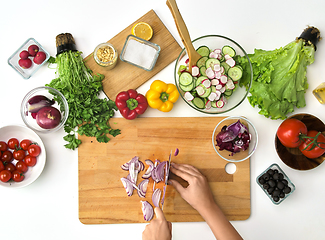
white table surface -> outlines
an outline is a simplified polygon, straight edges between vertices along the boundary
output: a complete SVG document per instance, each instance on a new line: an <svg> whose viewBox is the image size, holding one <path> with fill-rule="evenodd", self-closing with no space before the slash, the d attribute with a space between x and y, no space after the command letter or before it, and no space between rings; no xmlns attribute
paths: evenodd
<svg viewBox="0 0 325 240"><path fill-rule="evenodd" d="M143 0L134 1L128 0L112 1L58 0L54 1L34 0L2 1L0 19L0 67L1 71L0 84L0 127L12 124L23 125L19 110L22 98L30 90L50 82L55 76L55 70L44 66L29 80L22 79L7 63L7 58L26 40L31 37L35 38L53 57L56 53L55 38L58 34L68 32L74 36L78 49L84 53L84 57L91 53L97 44L107 41L150 10L154 10L178 42L183 47L171 14L164 0L155 1ZM297 171L286 166L278 157L274 145L274 137L281 120L270 120L258 114L258 109L253 109L247 99L239 107L225 115L243 115L249 118L257 128L259 136L258 148L251 159L251 215L248 220L231 222L245 239L255 240L268 239L324 239L325 231L324 209L325 193L324 189L325 177L325 164L309 171ZM78 218L78 152L65 149L62 137L66 134L63 130L49 135L39 134L46 146L47 160L44 171L34 183L24 188L18 189L0 188L0 239L23 239L28 240L49 239L140 239L146 224L83 225ZM178 0L178 6L193 39L203 35L216 34L227 36L239 42L249 54L256 48L271 50L283 46L295 39L308 24L317 27L325 35L325 2L320 0L259 1L255 0L240 1L190 0ZM278 163L296 186L296 190L291 196L278 206L274 205L256 183L256 177L272 163ZM309 113L317 116L325 121L325 106L320 104L312 94L312 90L325 80L325 47L323 39L318 45L314 63L308 67L307 75L309 87L305 95L307 105L294 113ZM215 239L205 222L197 223L173 223L173 239ZM191 109L180 99L172 111L165 114L150 108L142 117L198 117L206 116ZM174 61L137 90L145 94L153 80L158 79L173 83Z"/></svg>

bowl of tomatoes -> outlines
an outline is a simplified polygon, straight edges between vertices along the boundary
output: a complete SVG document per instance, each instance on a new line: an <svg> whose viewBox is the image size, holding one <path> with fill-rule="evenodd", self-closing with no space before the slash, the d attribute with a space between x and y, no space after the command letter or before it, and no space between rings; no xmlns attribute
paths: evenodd
<svg viewBox="0 0 325 240"><path fill-rule="evenodd" d="M325 159L325 124L316 116L309 114L296 114L283 121L278 128L275 137L275 147L278 155L283 162L290 167L297 170L308 170L318 167Z"/></svg>
<svg viewBox="0 0 325 240"><path fill-rule="evenodd" d="M44 168L46 160L46 153L44 145L40 137L32 130L25 126L14 125L10 125L0 128L0 186L4 187L17 188L28 186L36 180L41 174Z"/></svg>

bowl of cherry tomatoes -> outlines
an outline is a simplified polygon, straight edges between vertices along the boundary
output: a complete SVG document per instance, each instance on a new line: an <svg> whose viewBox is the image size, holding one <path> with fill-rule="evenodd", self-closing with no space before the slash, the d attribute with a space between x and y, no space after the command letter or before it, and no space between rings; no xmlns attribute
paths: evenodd
<svg viewBox="0 0 325 240"><path fill-rule="evenodd" d="M27 186L34 182L41 174L44 168L46 160L46 153L44 145L40 137L32 130L25 126L14 125L10 125L0 128L0 186L14 188L18 188Z"/></svg>
<svg viewBox="0 0 325 240"><path fill-rule="evenodd" d="M297 170L308 170L318 167L325 159L325 125L322 120L310 114L296 114L283 121L278 128L275 138L275 147L278 155L285 164L290 167Z"/></svg>

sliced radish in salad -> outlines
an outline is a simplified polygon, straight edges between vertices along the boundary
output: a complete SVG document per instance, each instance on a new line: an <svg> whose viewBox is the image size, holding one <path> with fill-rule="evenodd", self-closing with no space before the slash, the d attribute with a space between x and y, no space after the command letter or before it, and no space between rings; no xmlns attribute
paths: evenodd
<svg viewBox="0 0 325 240"><path fill-rule="evenodd" d="M215 77L215 73L211 67L208 67L206 70L206 74L209 79L213 79Z"/></svg>
<svg viewBox="0 0 325 240"><path fill-rule="evenodd" d="M227 83L228 79L229 78L225 75L221 75L220 79L220 83L224 85Z"/></svg>
<svg viewBox="0 0 325 240"><path fill-rule="evenodd" d="M212 79L211 82L212 85L216 86L216 85L220 84L220 81L217 79Z"/></svg>
<svg viewBox="0 0 325 240"><path fill-rule="evenodd" d="M196 89L198 95L201 96L205 93L205 89L201 86L197 86Z"/></svg>
<svg viewBox="0 0 325 240"><path fill-rule="evenodd" d="M192 101L194 98L194 96L189 92L185 92L184 96L187 101Z"/></svg>
<svg viewBox="0 0 325 240"><path fill-rule="evenodd" d="M200 70L197 66L193 66L192 69L192 76L195 77L199 76L200 72Z"/></svg>
<svg viewBox="0 0 325 240"><path fill-rule="evenodd" d="M210 88L211 86L211 81L208 79L206 79L202 81L203 86L207 88Z"/></svg>

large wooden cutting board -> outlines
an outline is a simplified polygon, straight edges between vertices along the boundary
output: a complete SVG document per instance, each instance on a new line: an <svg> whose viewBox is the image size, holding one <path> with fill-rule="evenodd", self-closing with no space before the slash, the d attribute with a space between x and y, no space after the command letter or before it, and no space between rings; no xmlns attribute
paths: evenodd
<svg viewBox="0 0 325 240"><path fill-rule="evenodd" d="M111 139L110 143L98 143L94 138L80 137L82 141L78 151L79 165L79 219L83 224L133 223L144 222L142 213L140 200L147 200L152 204L151 198L152 194L152 179L150 182L146 198L140 198L135 190L132 197L127 196L120 178L128 176L128 172L122 170L120 166L136 155L143 161L146 159L166 161L171 150L179 148L180 152L178 156L172 157L172 161L178 163L187 163L195 166L207 177L215 199L225 213L229 220L246 220L250 215L250 160L235 164L237 168L234 174L225 173L225 166L228 162L218 157L212 145L212 134L215 127L222 117L203 117L189 118L138 118L134 120L128 120L121 118L112 118L109 123L115 128L121 129L121 134ZM200 215L189 205L184 201L172 186L167 186L164 210L167 221L176 222L190 222L203 221ZM144 172L140 172L138 182L139 183ZM164 183L159 183L156 187L162 188Z"/></svg>
<svg viewBox="0 0 325 240"><path fill-rule="evenodd" d="M130 89L136 89L155 75L176 59L180 53L182 49L153 10L150 11L130 25L107 42L111 43L116 48L119 54L120 54L126 40L127 36L131 34L132 27L135 23L142 22L146 22L151 25L153 32L153 36L150 41L159 45L161 49L158 59L152 71L147 71L134 66L119 59L115 68L111 70L107 70L96 63L93 57L93 53L85 58L87 66L95 73L100 73L104 75L103 86L104 91L107 97L115 101L116 96L120 91L124 91Z"/></svg>

